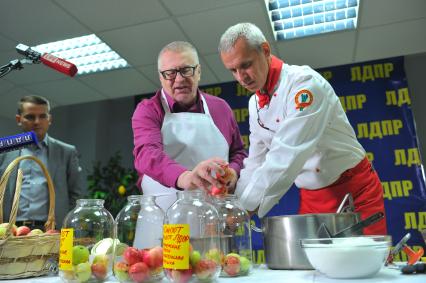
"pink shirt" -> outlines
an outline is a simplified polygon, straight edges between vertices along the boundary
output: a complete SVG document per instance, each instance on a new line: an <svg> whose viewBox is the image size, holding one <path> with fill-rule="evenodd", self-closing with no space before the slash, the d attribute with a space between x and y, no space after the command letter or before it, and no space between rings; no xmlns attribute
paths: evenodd
<svg viewBox="0 0 426 283"><path fill-rule="evenodd" d="M170 158L163 149L161 129L165 113L161 103L161 91L157 91L154 97L142 100L137 106L132 118L132 125L134 137L134 147L133 154L135 159L134 162L135 167L140 177L146 174L163 185L170 187L176 187L176 183L179 176L188 169ZM198 95L202 94L205 99L209 109L210 114L216 126L224 136L229 146L229 165L239 174L243 164L243 160L247 155L242 142L239 129L230 106L222 99L199 91ZM167 100L172 113L187 111L187 112L204 113L201 101L198 96L197 103L188 109L180 109L170 96L166 94Z"/></svg>

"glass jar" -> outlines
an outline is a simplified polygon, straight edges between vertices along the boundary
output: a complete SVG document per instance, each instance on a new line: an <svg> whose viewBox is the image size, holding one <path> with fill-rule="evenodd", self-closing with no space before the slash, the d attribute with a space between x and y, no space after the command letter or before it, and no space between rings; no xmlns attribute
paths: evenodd
<svg viewBox="0 0 426 283"><path fill-rule="evenodd" d="M252 269L252 249L251 238L250 217L246 210L241 205L238 201L235 195L219 195L215 196L212 196L211 199L217 209L223 225L221 231L221 251L224 256L222 263L221 277L232 277L248 275Z"/></svg>
<svg viewBox="0 0 426 283"><path fill-rule="evenodd" d="M185 283L189 281L198 282L210 282L215 280L220 275L222 256L220 252L220 241L219 232L221 224L219 216L215 207L211 204L207 202L205 193L201 190L192 190L190 191L181 191L177 193L178 197L177 201L167 210L164 222L163 244L164 258L164 268L166 276L171 282L180 283ZM175 231L183 231L174 234ZM171 242L168 239L176 240Z"/></svg>
<svg viewBox="0 0 426 283"><path fill-rule="evenodd" d="M77 206L66 215L61 232L60 261L60 270L59 275L62 280L66 282L85 282L89 281L104 282L112 273L112 264L114 229L114 220L112 216L104 207L104 200L100 199L78 199L76 205Z"/></svg>
<svg viewBox="0 0 426 283"><path fill-rule="evenodd" d="M114 254L114 276L121 282L138 282L136 283L159 281L164 277L162 265L162 257L163 257L161 244L162 232L162 226L164 218L164 213L161 208L156 205L155 200L155 196L148 196L144 195L140 196L133 195L128 197L128 203L119 213L116 218L116 231L117 233L116 246Z"/></svg>

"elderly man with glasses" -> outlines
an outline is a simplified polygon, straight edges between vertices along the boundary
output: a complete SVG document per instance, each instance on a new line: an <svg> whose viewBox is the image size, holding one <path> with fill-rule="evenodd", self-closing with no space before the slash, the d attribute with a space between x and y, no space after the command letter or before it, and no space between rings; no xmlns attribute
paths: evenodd
<svg viewBox="0 0 426 283"><path fill-rule="evenodd" d="M201 92L198 88L201 72L201 68L196 50L192 45L186 42L177 41L166 45L160 52L158 58L158 66L159 76L162 87L152 98L141 101L138 105L132 117L132 125L134 137L134 163L140 177L140 182L143 194L161 196L157 198L157 202L165 211L176 199L176 190L183 190L199 188L209 190L214 186L219 187L223 186L233 188L235 184L246 154L243 145L237 123L229 106L223 99ZM214 173L227 174L231 176L225 185L217 179Z"/></svg>

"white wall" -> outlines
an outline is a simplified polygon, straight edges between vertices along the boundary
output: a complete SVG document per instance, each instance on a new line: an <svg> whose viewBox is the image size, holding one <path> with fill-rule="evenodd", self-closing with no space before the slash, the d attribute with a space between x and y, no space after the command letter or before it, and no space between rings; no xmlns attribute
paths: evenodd
<svg viewBox="0 0 426 283"><path fill-rule="evenodd" d="M133 146L133 140L131 126L131 119L134 109L134 97L126 98L61 107L52 110L53 121L49 134L54 137L76 146L81 156L81 163L86 173L90 172L94 161L106 162L112 154L117 151L121 152L123 159L123 165L130 168L133 167L133 158L132 154ZM424 74L424 70L426 66L426 53L415 55L407 56L405 65L412 101L412 107L417 125L417 131L420 143L420 149L422 153L426 152L426 129L425 124L421 122L426 120L426 96L424 84L426 78ZM0 136L12 135L20 132L12 116L12 119L0 119Z"/></svg>

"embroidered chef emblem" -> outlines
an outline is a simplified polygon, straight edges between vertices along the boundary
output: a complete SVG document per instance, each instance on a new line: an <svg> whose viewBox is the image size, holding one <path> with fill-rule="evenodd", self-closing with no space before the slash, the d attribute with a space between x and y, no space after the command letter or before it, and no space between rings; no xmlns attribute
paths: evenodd
<svg viewBox="0 0 426 283"><path fill-rule="evenodd" d="M307 107L312 104L313 100L313 96L311 92L309 90L303 89L296 94L295 99L296 109L302 111Z"/></svg>

